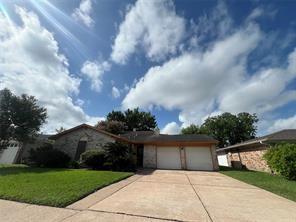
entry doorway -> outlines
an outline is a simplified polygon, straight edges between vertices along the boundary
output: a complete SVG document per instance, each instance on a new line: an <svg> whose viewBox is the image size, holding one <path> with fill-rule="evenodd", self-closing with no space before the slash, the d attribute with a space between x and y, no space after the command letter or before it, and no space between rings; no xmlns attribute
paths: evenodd
<svg viewBox="0 0 296 222"><path fill-rule="evenodd" d="M138 145L137 146L137 167L139 168L143 168L143 157L144 145L142 144Z"/></svg>

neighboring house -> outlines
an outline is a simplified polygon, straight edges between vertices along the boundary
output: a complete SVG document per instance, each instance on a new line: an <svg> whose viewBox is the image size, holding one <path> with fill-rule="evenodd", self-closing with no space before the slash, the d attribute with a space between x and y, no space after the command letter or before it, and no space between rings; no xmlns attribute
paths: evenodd
<svg viewBox="0 0 296 222"><path fill-rule="evenodd" d="M9 141L7 148L0 151L0 164L10 164L26 162L29 156L29 150L32 149L36 149L36 148L41 146L45 143L49 143L48 139L49 135L47 135L39 134L33 141L24 145L18 141L12 140Z"/></svg>
<svg viewBox="0 0 296 222"><path fill-rule="evenodd" d="M138 167L150 168L171 169L205 170L218 170L218 163L216 153L216 147L217 141L210 137L205 135L170 135L160 134L150 131L138 131L128 132L122 135L115 135L88 125L87 124L83 124L70 129L50 137L50 139L55 140L54 147L65 152L74 160L79 160L81 154L87 150L94 149L101 149L106 143L118 141L129 144L134 148L134 154Z"/></svg>
<svg viewBox="0 0 296 222"><path fill-rule="evenodd" d="M264 136L223 148L217 149L217 153L218 157L219 165L226 166L231 166L237 168L245 167L248 169L260 171L265 171L269 172L270 170L266 162L263 158L264 153L273 145L279 143L285 142L294 143L296 142L296 129L287 129Z"/></svg>

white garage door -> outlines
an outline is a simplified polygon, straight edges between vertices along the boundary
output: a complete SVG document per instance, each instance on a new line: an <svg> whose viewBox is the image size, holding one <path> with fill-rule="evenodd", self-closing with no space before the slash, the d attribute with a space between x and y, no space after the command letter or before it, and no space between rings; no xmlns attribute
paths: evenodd
<svg viewBox="0 0 296 222"><path fill-rule="evenodd" d="M180 148L179 150L179 147L158 147L157 150L157 168L162 169L181 169Z"/></svg>
<svg viewBox="0 0 296 222"><path fill-rule="evenodd" d="M213 170L213 166L211 152L209 147L186 147L185 149L186 155L186 159L187 169L192 170Z"/></svg>

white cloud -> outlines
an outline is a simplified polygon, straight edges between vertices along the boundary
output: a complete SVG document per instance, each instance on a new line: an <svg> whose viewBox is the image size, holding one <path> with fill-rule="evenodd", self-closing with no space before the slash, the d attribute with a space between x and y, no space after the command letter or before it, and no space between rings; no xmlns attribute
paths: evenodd
<svg viewBox="0 0 296 222"><path fill-rule="evenodd" d="M29 12L17 6L16 11L20 17L23 24L19 26L11 21L1 13L0 14L0 70L0 89L6 87L10 89L18 95L24 93L35 96L39 101L40 105L46 107L49 115L48 122L43 129L46 132L54 132L55 128L62 126L68 128L84 122L93 123L102 118L89 116L85 114L82 108L74 104L72 97L79 93L79 88L80 80L69 73L67 60L64 55L60 54L58 44L54 38L53 34L41 26L39 19L34 13ZM4 26L1 24L7 24Z"/></svg>
<svg viewBox="0 0 296 222"><path fill-rule="evenodd" d="M177 52L179 45L185 34L185 20L176 14L174 4L171 0L165 0L161 1L157 0L138 0L127 12L124 20L120 25L118 34L115 39L112 49L113 49L111 57L114 62L122 64L126 63L129 57L140 47L145 50L146 57L151 60L155 60L157 61L165 59L168 55L172 55Z"/></svg>
<svg viewBox="0 0 296 222"><path fill-rule="evenodd" d="M115 98L119 98L120 96L120 92L118 88L114 86L112 88L112 97Z"/></svg>
<svg viewBox="0 0 296 222"><path fill-rule="evenodd" d="M216 7L208 14L204 14L204 15L199 17L197 21L191 20L191 28L194 34L192 38L191 39L191 45L201 47L207 46L211 41L214 38L220 38L224 37L230 34L233 28L233 21L231 17L229 16L227 7L223 1L219 1Z"/></svg>
<svg viewBox="0 0 296 222"><path fill-rule="evenodd" d="M130 90L124 99L122 103L123 108L134 107L140 107L146 109L153 107L162 107L168 110L180 110L179 119L182 123L182 127L185 127L192 123L201 124L207 116L225 112L255 112L261 117L268 112L270 112L296 99L296 91L288 89L288 84L296 78L296 50L291 52L286 63L279 66L266 66L252 73L249 72L248 65L248 57L268 36L260 30L260 28L252 19L248 18L241 27L234 29L232 26L232 22L222 4L215 10L220 12L220 17L213 17L214 21L219 21L219 24L210 25L212 27L205 31L215 38L202 49L198 47L194 50L186 51L181 55L166 62L163 65L150 68L146 73ZM195 33L202 37L206 34L200 31L204 25L204 21L209 21L209 24L214 24L210 17L205 17L197 23L200 27L195 29ZM259 16L259 11L250 16ZM220 30L220 24L230 24L226 27L222 25Z"/></svg>
<svg viewBox="0 0 296 222"><path fill-rule="evenodd" d="M245 77L245 65L247 56L256 46L261 36L260 30L254 25L249 25L226 38L217 42L210 48L206 51L202 53L194 52L187 52L182 55L167 62L160 66L150 68L143 78L138 81L135 87L132 88L122 102L124 108L131 107L138 107L147 108L153 106L161 106L169 110L174 109L180 109L181 111L179 118L181 122L190 124L194 122L198 124L203 116L213 111L215 104L222 92L234 90ZM224 53L227 52L227 57Z"/></svg>
<svg viewBox="0 0 296 222"><path fill-rule="evenodd" d="M288 118L278 119L268 128L268 132L273 132L278 131L284 129L296 129L296 115L293 116Z"/></svg>
<svg viewBox="0 0 296 222"><path fill-rule="evenodd" d="M171 122L167 124L161 131L162 134L179 134L181 130L181 127L175 122Z"/></svg>
<svg viewBox="0 0 296 222"><path fill-rule="evenodd" d="M105 71L109 71L111 67L111 65L106 61L105 61L101 63L95 62L87 61L82 65L81 72L82 74L86 76L89 81L91 82L91 89L97 92L100 92L102 88L103 83L102 82L102 76Z"/></svg>
<svg viewBox="0 0 296 222"><path fill-rule="evenodd" d="M72 14L72 17L77 21L81 22L88 27L90 27L94 25L94 21L91 17L90 15L92 11L92 1L90 0L81 0L79 7L80 8L75 8Z"/></svg>

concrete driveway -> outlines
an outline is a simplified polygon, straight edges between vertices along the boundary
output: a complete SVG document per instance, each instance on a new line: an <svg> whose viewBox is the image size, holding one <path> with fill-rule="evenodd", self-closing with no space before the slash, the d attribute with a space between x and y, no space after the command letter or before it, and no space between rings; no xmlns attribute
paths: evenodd
<svg viewBox="0 0 296 222"><path fill-rule="evenodd" d="M49 220L41 220L44 221L85 222L114 221L226 221L296 221L296 203L263 190L228 177L216 172L172 171L164 170L157 170L152 172L147 171L124 180L100 190L93 194L67 207L69 209L61 209L46 207L39 207L35 206L35 212L32 206L17 211L21 217L20 221L24 221L26 211L31 213L30 221L34 221L31 216L36 214L37 221L41 221L38 212L43 215L48 215ZM5 218L5 221L17 221L17 216L13 219L7 215L14 215L15 213L9 214L10 207L2 208L0 201L0 218ZM9 202L13 205L19 203Z"/></svg>

